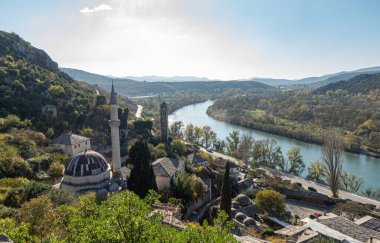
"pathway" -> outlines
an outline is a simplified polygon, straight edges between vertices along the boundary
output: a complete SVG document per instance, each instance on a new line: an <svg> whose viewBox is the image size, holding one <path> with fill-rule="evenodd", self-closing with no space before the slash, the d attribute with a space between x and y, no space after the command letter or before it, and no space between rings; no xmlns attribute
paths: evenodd
<svg viewBox="0 0 380 243"><path fill-rule="evenodd" d="M141 118L142 111L143 107L141 105L137 105L138 107L135 115L136 117L137 118Z"/></svg>

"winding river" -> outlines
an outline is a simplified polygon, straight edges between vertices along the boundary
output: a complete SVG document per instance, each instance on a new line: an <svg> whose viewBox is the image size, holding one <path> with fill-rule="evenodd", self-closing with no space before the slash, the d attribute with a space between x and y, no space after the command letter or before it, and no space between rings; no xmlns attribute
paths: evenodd
<svg viewBox="0 0 380 243"><path fill-rule="evenodd" d="M169 123L173 123L175 121L182 121L185 126L190 123L196 126L203 126L208 125L216 132L219 139L225 139L231 131L236 130L240 131L240 134L247 133L251 133L256 140L265 139L275 139L280 147L281 146L283 154L286 155L287 151L294 146L300 147L303 158L307 168L309 164L317 160L322 161L321 145L307 143L296 140L259 131L215 120L206 114L207 108L214 102L210 101L205 102L186 106L176 111L169 116ZM367 187L371 187L374 189L380 188L380 159L364 155L362 155L345 152L343 169L356 175L361 176L364 180L364 184L363 189ZM307 169L304 170L303 176L307 175Z"/></svg>

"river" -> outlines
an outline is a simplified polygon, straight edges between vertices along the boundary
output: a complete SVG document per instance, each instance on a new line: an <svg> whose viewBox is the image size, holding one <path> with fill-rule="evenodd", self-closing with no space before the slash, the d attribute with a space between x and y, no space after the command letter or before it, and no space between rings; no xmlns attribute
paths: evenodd
<svg viewBox="0 0 380 243"><path fill-rule="evenodd" d="M205 102L186 106L176 111L169 116L169 122L170 124L176 121L182 121L185 126L190 123L196 126L201 126L209 125L217 134L218 138L222 140L226 138L231 131L236 130L240 131L240 134L247 133L251 133L256 140L267 139L275 139L285 155L289 149L295 146L300 147L303 158L306 168L302 176L307 176L307 167L313 162L317 160L322 161L321 145L307 143L285 137L279 136L264 132L238 126L216 120L207 115L206 111L209 106L213 104L212 100ZM343 170L350 172L358 176L361 176L364 180L363 188L371 187L374 189L380 188L380 159L364 155L344 152L344 159Z"/></svg>

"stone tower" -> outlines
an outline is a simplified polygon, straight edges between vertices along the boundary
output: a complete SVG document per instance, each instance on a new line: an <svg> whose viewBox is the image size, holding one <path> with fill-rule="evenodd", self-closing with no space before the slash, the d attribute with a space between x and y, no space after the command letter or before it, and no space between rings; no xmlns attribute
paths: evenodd
<svg viewBox="0 0 380 243"><path fill-rule="evenodd" d="M160 120L161 134L161 138L162 142L166 142L165 143L169 141L168 130L168 108L166 103L165 102L161 102L163 103L160 106Z"/></svg>
<svg viewBox="0 0 380 243"><path fill-rule="evenodd" d="M112 167L113 177L116 178L121 178L121 167L120 148L120 144L119 131L120 121L118 118L118 108L119 108L117 104L117 93L115 92L113 83L112 81L112 86L110 102L110 117L109 124L111 129L112 151Z"/></svg>

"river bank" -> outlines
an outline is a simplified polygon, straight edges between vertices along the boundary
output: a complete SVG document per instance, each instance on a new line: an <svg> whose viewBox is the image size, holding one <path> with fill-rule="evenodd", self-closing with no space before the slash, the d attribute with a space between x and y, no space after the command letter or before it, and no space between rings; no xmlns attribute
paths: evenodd
<svg viewBox="0 0 380 243"><path fill-rule="evenodd" d="M276 140L284 155L294 146L300 147L302 155L306 168L312 163L318 160L323 161L322 151L322 147L315 143L308 143L293 139L265 132L231 124L214 119L206 114L206 110L214 102L210 101L205 102L186 106L176 111L169 116L169 123L171 124L176 121L182 121L185 126L190 123L195 126L202 127L206 125L210 126L215 133L216 131L218 139L223 140L234 130L238 130L241 134L248 133L252 134L255 140L270 139ZM360 176L364 179L363 189L369 187L376 188L380 188L380 182L378 175L380 172L380 159L361 154L356 154L348 152L343 152L343 158L344 162L343 166L343 170L354 174ZM306 178L307 174L307 168L301 176Z"/></svg>
<svg viewBox="0 0 380 243"><path fill-rule="evenodd" d="M329 131L318 127L317 135L310 132L306 132L303 130L311 130L309 125L304 124L300 124L299 129L294 129L290 127L286 126L277 125L272 125L268 123L259 123L252 120L248 121L242 117L236 114L233 116L228 115L228 111L221 109L213 109L212 105L207 108L206 114L216 120L247 128L261 131L284 137L298 140L303 142L316 144L319 145L323 145L323 140L322 138L324 133ZM345 142L344 147L345 151L357 154L361 154L373 157L380 158L380 153L372 151L365 150L359 147L353 147ZM306 127L308 129L302 129ZM240 118L242 119L237 119L237 117ZM345 137L345 141L347 140Z"/></svg>

